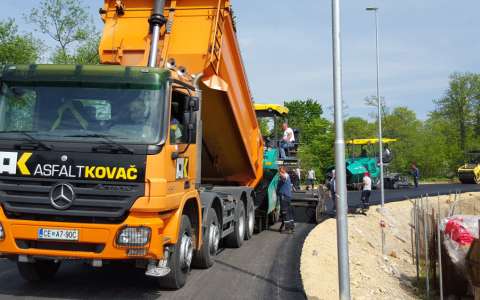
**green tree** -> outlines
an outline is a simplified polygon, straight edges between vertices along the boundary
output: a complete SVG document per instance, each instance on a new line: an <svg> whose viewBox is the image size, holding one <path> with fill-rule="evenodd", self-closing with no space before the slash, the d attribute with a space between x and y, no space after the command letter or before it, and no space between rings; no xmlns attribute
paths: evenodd
<svg viewBox="0 0 480 300"><path fill-rule="evenodd" d="M436 112L432 112L424 123L423 131L418 140L421 145L418 162L421 166L422 172L424 177L455 177L457 168L463 162L463 152L459 149L458 136L455 128L451 127L451 122Z"/></svg>
<svg viewBox="0 0 480 300"><path fill-rule="evenodd" d="M259 120L258 118L259 124L259 125L262 136L267 136L267 138L271 134L268 122L268 120L264 118L260 118Z"/></svg>
<svg viewBox="0 0 480 300"><path fill-rule="evenodd" d="M469 132L472 128L469 124L476 123L479 129L478 132L480 135L480 106L479 102L480 90L480 75L469 73L455 73L450 76L449 88L446 92L446 95L442 98L435 101L437 107L436 112L451 122L451 123L457 130L459 139L458 140L459 146L462 151L467 151L467 140Z"/></svg>
<svg viewBox="0 0 480 300"><path fill-rule="evenodd" d="M376 127L376 123L371 123L364 119L360 117L350 117L345 120L344 125L345 138L346 140L362 138L370 138L377 137Z"/></svg>
<svg viewBox="0 0 480 300"><path fill-rule="evenodd" d="M92 62L96 61L92 53L92 49L95 49L94 45L98 43L98 35L86 7L82 6L78 0L41 0L39 4L39 8L33 8L26 17L27 21L37 26L38 30L51 38L56 42L57 46L51 60L56 63L82 63L83 61Z"/></svg>
<svg viewBox="0 0 480 300"><path fill-rule="evenodd" d="M18 28L13 19L10 19L6 21L0 21L0 64L11 64L34 63L39 59L39 55L42 43L35 39L29 34L21 34L18 32Z"/></svg>
<svg viewBox="0 0 480 300"><path fill-rule="evenodd" d="M98 50L100 39L98 38L96 39L91 39L78 48L74 50L73 55L64 55L63 51L61 51L58 48L54 53L52 58L52 62L60 64L64 63L71 64L100 64Z"/></svg>
<svg viewBox="0 0 480 300"><path fill-rule="evenodd" d="M421 166L422 159L420 153L421 146L422 146L420 138L423 128L423 123L417 119L415 112L406 107L396 107L385 118L385 125L383 129L383 136L387 138L395 138L399 140L395 143L391 145L395 156L391 164L392 170L398 171L403 173L408 171L412 162L416 162Z"/></svg>
<svg viewBox="0 0 480 300"><path fill-rule="evenodd" d="M312 99L305 100L296 100L285 102L285 106L289 109L288 120L290 127L298 129L300 133L299 139L300 143L299 152L302 168L305 169L313 168L316 172L318 178L322 178L322 174L324 174L325 169L333 165L334 139L332 123L323 117L323 109L321 104Z"/></svg>

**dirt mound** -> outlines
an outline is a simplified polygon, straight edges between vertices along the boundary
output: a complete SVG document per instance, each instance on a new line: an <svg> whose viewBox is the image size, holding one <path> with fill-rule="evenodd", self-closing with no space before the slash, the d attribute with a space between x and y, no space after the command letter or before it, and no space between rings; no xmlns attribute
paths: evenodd
<svg viewBox="0 0 480 300"><path fill-rule="evenodd" d="M383 216L372 206L367 216L361 215L349 215L349 241L351 288L352 299L417 299L414 293L413 285L416 279L415 267L412 263L409 222L412 205L409 201L386 204L387 211ZM305 241L301 258L301 273L306 295L310 299L338 299L337 247L336 236L336 219L329 219L316 227L309 235ZM384 220L387 225L385 231L386 239L385 256L382 255L380 220Z"/></svg>

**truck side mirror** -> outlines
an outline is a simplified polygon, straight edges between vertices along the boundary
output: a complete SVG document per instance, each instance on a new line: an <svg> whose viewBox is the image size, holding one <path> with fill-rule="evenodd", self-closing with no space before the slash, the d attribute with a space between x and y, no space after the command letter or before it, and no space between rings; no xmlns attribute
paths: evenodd
<svg viewBox="0 0 480 300"><path fill-rule="evenodd" d="M199 108L200 102L200 101L199 97L194 96L190 96L189 98L188 96L188 107L191 108L192 111L199 111L200 107Z"/></svg>
<svg viewBox="0 0 480 300"><path fill-rule="evenodd" d="M189 144L193 144L196 143L196 123L197 113L195 112L185 112L184 114L186 138L186 142Z"/></svg>

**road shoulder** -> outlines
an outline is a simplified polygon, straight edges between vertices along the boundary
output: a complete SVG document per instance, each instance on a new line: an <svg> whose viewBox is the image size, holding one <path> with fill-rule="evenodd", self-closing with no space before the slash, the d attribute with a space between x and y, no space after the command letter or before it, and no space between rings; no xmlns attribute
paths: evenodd
<svg viewBox="0 0 480 300"><path fill-rule="evenodd" d="M387 212L384 217L377 212L376 207L372 206L367 216L361 215L349 215L349 241L351 288L352 297L356 299L416 299L413 288L413 284L415 277L415 269L412 263L409 225L411 205L409 201L386 204ZM301 274L304 287L308 299L338 299L337 247L336 236L336 219L327 219L311 231L304 244L301 257ZM383 218L387 224L386 233L386 256L382 256L380 222Z"/></svg>

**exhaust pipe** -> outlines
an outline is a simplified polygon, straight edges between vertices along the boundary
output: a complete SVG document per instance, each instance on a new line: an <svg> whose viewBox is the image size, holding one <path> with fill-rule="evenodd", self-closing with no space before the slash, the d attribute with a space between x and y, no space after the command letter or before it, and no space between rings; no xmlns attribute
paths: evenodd
<svg viewBox="0 0 480 300"><path fill-rule="evenodd" d="M150 18L149 17L149 21L151 28L151 40L150 53L148 63L148 67L155 67L157 58L158 46L158 42L160 35L160 29L167 21L163 13L165 5L165 0L154 0L154 7L153 12Z"/></svg>

